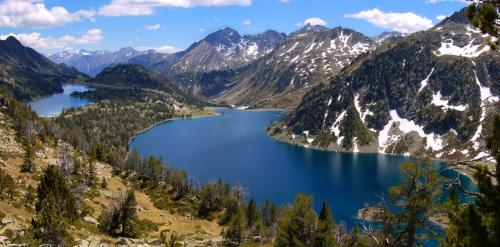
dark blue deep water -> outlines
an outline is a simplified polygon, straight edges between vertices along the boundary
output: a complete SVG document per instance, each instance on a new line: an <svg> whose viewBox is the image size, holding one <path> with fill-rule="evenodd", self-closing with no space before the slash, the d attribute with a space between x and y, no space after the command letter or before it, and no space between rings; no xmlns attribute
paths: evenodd
<svg viewBox="0 0 500 247"><path fill-rule="evenodd" d="M87 91L92 89L84 85L72 84L63 85L63 92L59 93L33 101L28 103L33 110L41 117L47 117L56 116L62 113L63 109L74 107L81 107L91 103L90 101L76 97L72 97L70 94L74 92L82 92Z"/></svg>
<svg viewBox="0 0 500 247"><path fill-rule="evenodd" d="M175 167L185 169L200 182L221 178L231 183L239 182L249 191L249 197L262 201L268 198L279 204L291 203L297 193L305 193L315 196L315 207L319 210L322 201L327 201L332 208L336 220L345 222L351 228L356 222L357 210L364 207L365 203L375 204L379 199L375 196L386 192L388 188L400 182L399 164L411 160L405 157L377 154L364 154L342 153L313 150L274 141L266 135L265 129L270 123L282 119L283 113L276 111L241 111L225 109L217 109L225 115L167 122L138 135L131 143L132 148L147 156L153 155L164 158ZM471 189L475 187L468 178L462 177L463 183ZM443 170L443 176L457 176L458 174L451 170ZM437 163L437 168L443 165Z"/></svg>

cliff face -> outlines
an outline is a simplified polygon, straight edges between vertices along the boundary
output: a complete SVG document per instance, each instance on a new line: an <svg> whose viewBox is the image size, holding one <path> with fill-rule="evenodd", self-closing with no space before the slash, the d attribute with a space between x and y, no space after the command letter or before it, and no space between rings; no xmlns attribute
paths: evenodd
<svg viewBox="0 0 500 247"><path fill-rule="evenodd" d="M469 25L464 14L461 10L430 30L417 33L386 43L374 51L360 56L331 81L329 85L318 88L306 95L299 106L281 126L275 126L271 132L280 139L325 149L373 152L381 152L414 155L427 153L436 157L476 157L484 156L484 136L488 134L489 115L494 112L498 112L499 74L500 54L490 51L481 34Z"/></svg>

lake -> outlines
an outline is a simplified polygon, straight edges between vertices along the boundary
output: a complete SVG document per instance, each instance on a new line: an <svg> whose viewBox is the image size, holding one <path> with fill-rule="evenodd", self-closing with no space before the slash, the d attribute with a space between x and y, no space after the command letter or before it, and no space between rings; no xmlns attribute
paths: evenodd
<svg viewBox="0 0 500 247"><path fill-rule="evenodd" d="M88 91L93 89L87 86L78 84L64 84L63 87L63 92L50 95L50 96L29 102L28 104L39 116L44 117L50 117L59 115L64 109L72 107L81 107L92 103L88 100L77 97L70 96L72 92L81 92Z"/></svg>
<svg viewBox="0 0 500 247"><path fill-rule="evenodd" d="M201 183L220 178L232 183L239 182L247 189L249 196L261 202L268 198L279 204L291 203L297 193L306 193L314 196L316 209L319 210L321 203L326 200L330 205L337 221L344 221L349 228L356 224L357 211L367 203L374 204L378 202L377 195L386 193L388 188L401 181L399 169L400 164L412 160L407 157L378 154L343 153L314 150L275 141L268 137L265 130L270 123L281 119L284 114L278 111L243 111L227 109L216 109L223 115L165 122L135 137L131 143L131 147L138 150L142 155L163 157L175 167L184 169ZM437 167L441 167L443 176L457 176L457 172L442 168L443 164L437 163ZM470 179L460 175L463 183L468 189L475 189Z"/></svg>

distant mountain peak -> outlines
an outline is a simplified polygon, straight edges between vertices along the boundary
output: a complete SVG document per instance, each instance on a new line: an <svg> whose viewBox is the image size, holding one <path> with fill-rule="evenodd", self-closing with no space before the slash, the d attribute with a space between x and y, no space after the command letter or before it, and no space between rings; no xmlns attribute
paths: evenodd
<svg viewBox="0 0 500 247"><path fill-rule="evenodd" d="M241 35L235 30L231 28L227 27L225 28L217 31L208 35L204 40L212 45L232 43L236 43L240 41L241 39Z"/></svg>
<svg viewBox="0 0 500 247"><path fill-rule="evenodd" d="M22 45L20 41L18 40L13 36L10 36L4 41L8 44L18 46Z"/></svg>

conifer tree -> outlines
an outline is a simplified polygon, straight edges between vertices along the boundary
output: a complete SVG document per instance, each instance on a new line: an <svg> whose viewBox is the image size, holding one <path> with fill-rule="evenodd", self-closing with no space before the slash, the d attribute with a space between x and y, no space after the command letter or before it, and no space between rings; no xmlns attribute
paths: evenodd
<svg viewBox="0 0 500 247"><path fill-rule="evenodd" d="M44 201L47 200L51 197L53 197L58 213L64 217L70 220L75 220L77 217L77 210L75 200L72 194L68 185L64 179L60 174L59 169L52 165L46 168L42 176L39 184L37 188L37 196L38 200L35 206L37 212L40 212L45 205L46 207L48 203Z"/></svg>
<svg viewBox="0 0 500 247"><path fill-rule="evenodd" d="M388 216L384 216L384 232L389 232L391 236L394 236L395 246L404 246L411 247L416 246L429 235L436 235L431 227L430 217L438 212L439 206L439 200L441 196L441 178L438 173L434 170L434 166L428 159L417 163L406 163L401 165L401 169L403 174L403 183L397 186L391 187L389 191L392 205L398 209L393 212L385 211Z"/></svg>
<svg viewBox="0 0 500 247"><path fill-rule="evenodd" d="M317 247L328 247L335 246L334 233L335 225L332 212L330 208L326 202L323 202L321 210L318 219L318 225L316 231L315 243L314 246Z"/></svg>
<svg viewBox="0 0 500 247"><path fill-rule="evenodd" d="M303 194L297 195L294 203L290 208L284 209L283 215L279 221L276 239L274 245L278 247L287 246L313 246L315 235L316 220L317 218L316 214L312 208L313 198Z"/></svg>
<svg viewBox="0 0 500 247"><path fill-rule="evenodd" d="M451 223L450 227L446 231L446 236L441 246L482 246L489 247L497 246L500 242L500 185L498 181L500 181L500 115L497 115L494 120L493 132L488 141L488 146L492 155L496 160L495 172L489 171L485 166L479 166L474 176L478 186L479 192L476 196L474 203L462 205L453 193L448 202L448 210Z"/></svg>
<svg viewBox="0 0 500 247"><path fill-rule="evenodd" d="M247 211L247 215L248 227L251 228L255 227L256 224L259 219L259 213L256 202L254 199L251 199L248 205Z"/></svg>
<svg viewBox="0 0 500 247"><path fill-rule="evenodd" d="M35 153L34 148L32 144L29 144L25 145L25 154L24 158L23 163L20 170L22 172L33 172L35 168L34 160L35 158Z"/></svg>

